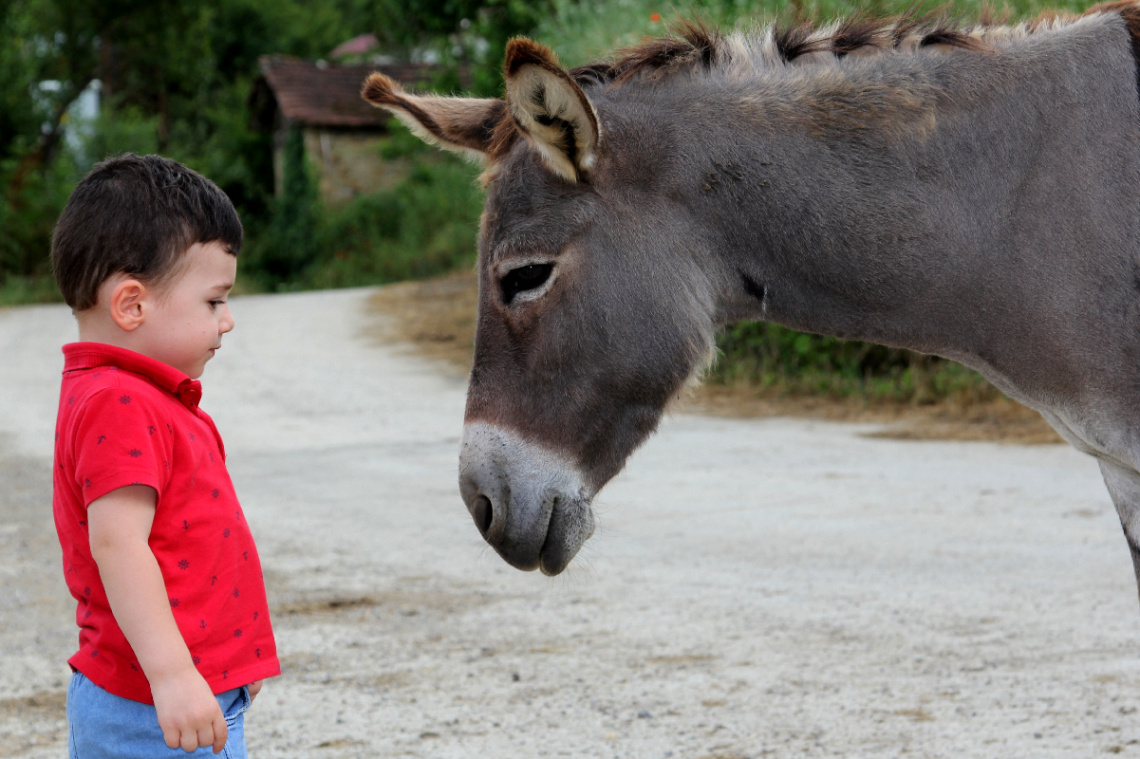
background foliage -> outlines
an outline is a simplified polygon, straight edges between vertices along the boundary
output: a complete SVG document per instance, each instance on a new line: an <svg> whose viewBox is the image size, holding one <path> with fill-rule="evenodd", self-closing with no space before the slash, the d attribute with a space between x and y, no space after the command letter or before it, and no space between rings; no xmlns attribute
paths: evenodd
<svg viewBox="0 0 1140 759"><path fill-rule="evenodd" d="M287 140L283 192L274 196L271 136L252 130L248 99L260 55L278 52L318 60L342 42L368 31L378 36L385 53L468 65L476 94L498 95L503 46L515 34L531 35L555 49L567 67L596 60L647 35L662 35L677 16L695 17L727 28L780 17L824 21L858 12L885 16L909 10L946 10L942 0L869 0L860 4L841 0L684 0L667 4L646 0L202 0L6 0L0 7L0 304L56 299L47 259L52 225L75 183L98 159L126 151L166 154L209 176L231 196L247 228L247 246L240 259L246 289L274 290L361 285L429 275L472 262L481 194L474 182L476 169L426 147L399 129L385 151L413 158L415 168L401 185L333 210L322 206L298 129ZM855 393L916 402L963 394L996 394L974 374L947 362L898 350L795 333L773 325L743 323L724 331L718 343L724 355L712 377L726 383L748 382L772 392L847 395ZM94 122L81 122L70 115L75 98L95 80L101 84L101 114ZM987 0L958 0L951 8L956 17L969 21L990 5ZM1037 0L1017 0L1005 6L1013 19L1041 11ZM1063 0L1048 5L1055 10L1081 10L1087 2Z"/></svg>
<svg viewBox="0 0 1140 759"><path fill-rule="evenodd" d="M246 284L268 289L333 284L363 284L426 273L470 259L478 200L471 169L437 159L386 197L372 197L331 214L321 207L302 155L299 134L291 143L290 177L282 197L273 197L272 136L252 130L248 99L261 54L280 53L319 60L340 43L367 31L377 34L386 53L401 57L434 55L445 62L473 64L475 88L488 93L498 90L497 67L507 38L529 30L545 5L507 0L177 0L161 3L139 0L8 0L0 6L0 304L55 298L47 258L52 226L76 181L99 159L119 152L163 153L213 178L233 199L247 228L248 251L241 258ZM70 110L78 95L95 80L101 84L101 113L95 123L78 123ZM414 249L422 244L433 248L419 264ZM425 237L428 224L450 228ZM445 256L438 249L446 238L452 246ZM347 259L360 263L357 281Z"/></svg>

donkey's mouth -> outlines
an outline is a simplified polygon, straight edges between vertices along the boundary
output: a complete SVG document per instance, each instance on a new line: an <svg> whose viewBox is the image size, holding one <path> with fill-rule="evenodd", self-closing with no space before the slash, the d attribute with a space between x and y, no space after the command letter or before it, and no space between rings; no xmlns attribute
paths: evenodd
<svg viewBox="0 0 1140 759"><path fill-rule="evenodd" d="M503 529L484 531L484 538L508 564L522 571L540 570L544 575L554 576L566 569L586 541L594 533L594 518L589 501L552 498L539 510L540 518L524 527L517 522L513 524L511 513L505 514ZM513 503L515 520L528 511L518 503ZM478 524L480 511L477 506L475 516Z"/></svg>
<svg viewBox="0 0 1140 759"><path fill-rule="evenodd" d="M595 527L593 514L589 501L575 501L569 502L556 500L553 506L546 537L539 554L539 568L545 576L555 576L562 572L570 563L587 539L592 536Z"/></svg>

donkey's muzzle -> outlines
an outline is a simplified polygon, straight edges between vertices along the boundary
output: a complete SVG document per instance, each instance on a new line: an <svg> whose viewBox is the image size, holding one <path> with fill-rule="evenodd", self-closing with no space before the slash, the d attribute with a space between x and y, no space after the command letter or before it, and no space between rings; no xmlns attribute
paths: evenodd
<svg viewBox="0 0 1140 759"><path fill-rule="evenodd" d="M522 439L511 431L484 422L466 424L460 459L460 491L480 534L509 564L525 571L540 569L547 575L558 574L567 566L595 528L588 493L576 468L559 455Z"/></svg>

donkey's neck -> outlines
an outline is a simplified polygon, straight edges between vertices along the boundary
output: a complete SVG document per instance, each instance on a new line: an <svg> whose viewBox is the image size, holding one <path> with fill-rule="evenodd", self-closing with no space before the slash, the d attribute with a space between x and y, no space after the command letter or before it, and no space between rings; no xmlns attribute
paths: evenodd
<svg viewBox="0 0 1140 759"><path fill-rule="evenodd" d="M766 319L802 330L873 341L952 357L1016 384L1023 368L1010 364L1011 341L1044 352L1065 319L1095 319L1087 304L1096 300L1096 278L1068 276L1077 267L1116 266L1122 244L1136 249L1140 234L1133 209L1140 207L1140 105L1137 94L1137 68L1125 27L1117 16L1094 17L1051 34L1027 38L986 54L971 51L853 61L842 67L810 67L749 81L691 80L683 105L686 202L717 244L710 265L721 288L721 320Z"/></svg>

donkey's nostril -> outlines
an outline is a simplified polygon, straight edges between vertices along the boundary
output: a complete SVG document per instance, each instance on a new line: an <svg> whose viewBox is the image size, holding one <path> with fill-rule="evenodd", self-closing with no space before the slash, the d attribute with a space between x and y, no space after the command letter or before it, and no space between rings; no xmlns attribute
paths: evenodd
<svg viewBox="0 0 1140 759"><path fill-rule="evenodd" d="M477 497L472 509L472 514L478 529L483 536L486 536L491 526L493 518L493 511L491 501L485 496L481 495Z"/></svg>

